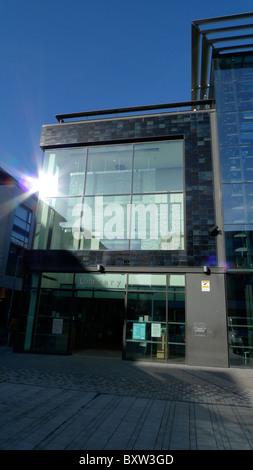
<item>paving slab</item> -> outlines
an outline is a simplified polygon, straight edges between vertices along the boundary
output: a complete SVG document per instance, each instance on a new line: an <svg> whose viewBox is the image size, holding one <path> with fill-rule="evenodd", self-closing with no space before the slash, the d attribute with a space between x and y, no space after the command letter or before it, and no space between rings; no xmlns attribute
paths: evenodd
<svg viewBox="0 0 253 470"><path fill-rule="evenodd" d="M90 451L159 451L170 452L175 451L230 450L253 450L253 368L215 368L193 367L182 364L173 364L123 361L118 357L89 354L74 354L70 356L56 356L14 353L11 348L0 347L0 451L47 451L51 450Z"/></svg>

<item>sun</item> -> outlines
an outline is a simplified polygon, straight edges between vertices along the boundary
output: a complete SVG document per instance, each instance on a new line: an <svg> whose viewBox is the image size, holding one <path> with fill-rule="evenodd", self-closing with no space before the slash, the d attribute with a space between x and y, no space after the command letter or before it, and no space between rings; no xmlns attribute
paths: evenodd
<svg viewBox="0 0 253 470"><path fill-rule="evenodd" d="M40 171L37 177L31 176L25 176L25 182L27 186L28 191L32 194L36 194L39 198L39 199L43 199L47 197L54 197L57 195L58 179L57 175L50 175Z"/></svg>

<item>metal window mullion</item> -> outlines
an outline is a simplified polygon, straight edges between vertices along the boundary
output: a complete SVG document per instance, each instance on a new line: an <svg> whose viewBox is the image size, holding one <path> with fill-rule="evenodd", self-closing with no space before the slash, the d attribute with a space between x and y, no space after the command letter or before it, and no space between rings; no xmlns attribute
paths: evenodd
<svg viewBox="0 0 253 470"><path fill-rule="evenodd" d="M87 164L88 156L88 149L86 146L85 151L85 157L84 174L83 189L82 193L81 210L81 214L79 226L79 235L81 231L82 218L83 214L84 200L86 185ZM79 236L78 246L78 250L80 250L81 244L81 237Z"/></svg>
<svg viewBox="0 0 253 470"><path fill-rule="evenodd" d="M129 219L128 236L129 236L128 241L128 247L130 251L131 245L131 237L132 219L132 213L131 206L132 208L133 191L133 187L134 169L134 144L132 144L132 156L131 175L131 179L130 198L130 215Z"/></svg>
<svg viewBox="0 0 253 470"><path fill-rule="evenodd" d="M166 333L165 350L165 360L168 361L168 280L169 274L166 274L166 318Z"/></svg>

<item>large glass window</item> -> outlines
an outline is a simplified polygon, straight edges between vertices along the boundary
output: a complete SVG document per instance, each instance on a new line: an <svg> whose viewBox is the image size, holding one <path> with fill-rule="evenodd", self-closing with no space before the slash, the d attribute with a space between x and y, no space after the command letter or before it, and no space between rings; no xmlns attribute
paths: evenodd
<svg viewBox="0 0 253 470"><path fill-rule="evenodd" d="M182 193L173 193L169 194L156 194L134 195L132 199L131 212L131 221L130 248L137 250L179 250L184 248L184 202Z"/></svg>
<svg viewBox="0 0 253 470"><path fill-rule="evenodd" d="M184 195L183 172L183 140L176 141L152 142L141 144L134 144L99 146L82 149L57 150L46 152L43 172L45 184L41 191L34 248L57 249L117 250L133 249L138 250L184 250Z"/></svg>
<svg viewBox="0 0 253 470"><path fill-rule="evenodd" d="M28 244L31 227L32 217L32 211L23 205L19 205L16 209L14 219L12 231L11 236L11 241L17 245L27 248Z"/></svg>
<svg viewBox="0 0 253 470"><path fill-rule="evenodd" d="M134 145L134 163L133 186L133 193L143 193L158 192L162 191L166 192L181 191L183 190L183 141L171 141L169 142L158 142Z"/></svg>
<svg viewBox="0 0 253 470"><path fill-rule="evenodd" d="M39 202L37 216L34 240L34 249L77 249L78 245L80 229L81 212L82 210L81 198L74 197L72 198L60 198L48 199Z"/></svg>
<svg viewBox="0 0 253 470"><path fill-rule="evenodd" d="M224 224L243 224L252 223L253 219L253 183L235 184L224 184L223 188L224 220Z"/></svg>
<svg viewBox="0 0 253 470"><path fill-rule="evenodd" d="M163 292L166 288L166 276L162 274L161 275L155 274L130 274L128 280L128 290L133 290L137 291L142 290L163 290Z"/></svg>
<svg viewBox="0 0 253 470"><path fill-rule="evenodd" d="M43 171L41 176L40 191L40 198L51 197L70 196L68 195L78 196L83 194L84 174L86 149L69 149L65 150L46 151L45 154L43 166Z"/></svg>
<svg viewBox="0 0 253 470"><path fill-rule="evenodd" d="M83 214L81 221L81 238L80 249L97 250L123 250L129 248L128 223L129 218L128 213L128 207L130 203L130 195L125 196L106 196L84 197Z"/></svg>
<svg viewBox="0 0 253 470"><path fill-rule="evenodd" d="M246 146L230 147L225 147L221 148L220 154L221 158L221 165L222 179L223 183L241 183L244 181L253 181L253 145L248 145Z"/></svg>
<svg viewBox="0 0 253 470"><path fill-rule="evenodd" d="M227 257L227 263L230 268L240 268L253 269L253 223L248 225L227 225L225 234Z"/></svg>
<svg viewBox="0 0 253 470"><path fill-rule="evenodd" d="M131 190L132 148L132 145L124 145L120 146L114 145L116 146L100 147L96 147L88 149L88 155L86 179L85 195L98 195L121 194L128 194Z"/></svg>

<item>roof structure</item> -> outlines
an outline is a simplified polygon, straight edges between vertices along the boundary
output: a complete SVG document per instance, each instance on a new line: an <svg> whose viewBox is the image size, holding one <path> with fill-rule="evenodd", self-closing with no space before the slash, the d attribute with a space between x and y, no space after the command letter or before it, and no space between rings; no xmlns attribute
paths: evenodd
<svg viewBox="0 0 253 470"><path fill-rule="evenodd" d="M192 21L192 94L191 96L192 100L202 100L212 97L210 93L211 67L212 57L227 54L250 51L253 51L253 12L247 13L200 20Z"/></svg>

